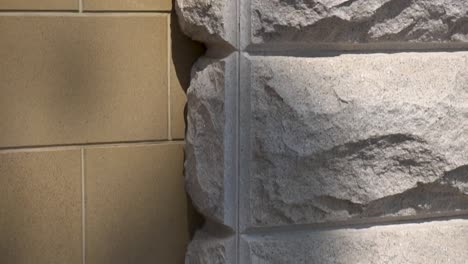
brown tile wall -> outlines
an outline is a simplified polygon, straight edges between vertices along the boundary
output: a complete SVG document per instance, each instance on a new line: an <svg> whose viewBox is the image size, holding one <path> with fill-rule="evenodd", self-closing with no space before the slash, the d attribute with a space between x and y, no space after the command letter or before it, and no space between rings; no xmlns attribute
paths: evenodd
<svg viewBox="0 0 468 264"><path fill-rule="evenodd" d="M0 0L0 10L79 10L79 1L75 0Z"/></svg>
<svg viewBox="0 0 468 264"><path fill-rule="evenodd" d="M84 10L95 11L103 11L114 10L119 11L123 10L126 11L130 10L135 11L148 11L152 10L157 11L170 11L172 7L172 0L83 0L83 6Z"/></svg>
<svg viewBox="0 0 468 264"><path fill-rule="evenodd" d="M170 0L0 0L0 148L0 263L17 264L73 263L88 264L117 263L183 263L185 250L190 234L189 219L194 219L184 191L183 176L184 119L185 92L188 86L191 65L203 52L203 48L180 34Z"/></svg>

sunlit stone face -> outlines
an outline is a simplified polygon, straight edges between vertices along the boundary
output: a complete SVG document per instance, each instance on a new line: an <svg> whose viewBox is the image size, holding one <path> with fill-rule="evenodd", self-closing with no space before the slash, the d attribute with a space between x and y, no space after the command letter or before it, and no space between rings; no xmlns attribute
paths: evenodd
<svg viewBox="0 0 468 264"><path fill-rule="evenodd" d="M465 233L468 232L468 225L466 221L458 220L430 222L415 224L406 224L383 226L378 226L367 228L346 228L338 230L292 232L278 235L247 236L241 243L242 247L246 252L240 263L261 264L272 264L295 263L305 264L314 263L331 263L335 264L362 263L445 263L465 264L464 253L468 244Z"/></svg>
<svg viewBox="0 0 468 264"><path fill-rule="evenodd" d="M340 221L359 218L425 214L468 209L468 197L447 179L449 172L467 164L468 152L465 147L468 140L468 70L466 62L468 52L452 53L345 55L317 58L271 57L250 57L251 67L251 136L252 148L251 175L243 175L249 183L249 216L247 226L262 226ZM464 175L460 182L468 182L468 175Z"/></svg>
<svg viewBox="0 0 468 264"><path fill-rule="evenodd" d="M187 188L196 206L208 220L187 250L187 264L276 264L439 263L464 264L468 258L467 220L453 220L468 213L468 51L468 1L455 0L177 0L177 9L182 25L188 35L207 44L209 52L194 67L188 102L186 164Z"/></svg>
<svg viewBox="0 0 468 264"><path fill-rule="evenodd" d="M400 45L408 47L427 46L428 43L444 43L467 42L468 26L465 20L468 9L468 2L456 0L410 0L406 1L398 0L330 0L326 1L316 0L246 0L243 5L248 5L250 15L246 15L251 31L247 38L249 43L255 45L259 44L272 46L277 45L316 45L322 43L337 47L341 43L348 45L353 44L381 44L388 43L387 47L395 49Z"/></svg>

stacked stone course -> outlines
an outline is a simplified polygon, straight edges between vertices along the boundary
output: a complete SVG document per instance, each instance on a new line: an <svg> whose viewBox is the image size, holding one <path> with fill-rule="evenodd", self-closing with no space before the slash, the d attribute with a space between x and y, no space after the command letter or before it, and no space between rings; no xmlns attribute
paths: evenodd
<svg viewBox="0 0 468 264"><path fill-rule="evenodd" d="M197 206L208 222L191 243L185 263L267 264L271 263L466 263L468 258L468 91L468 21L468 2L456 0L211 0L178 0L177 9L180 21L187 35L208 45L210 51L194 66L189 96L186 173L187 187Z"/></svg>

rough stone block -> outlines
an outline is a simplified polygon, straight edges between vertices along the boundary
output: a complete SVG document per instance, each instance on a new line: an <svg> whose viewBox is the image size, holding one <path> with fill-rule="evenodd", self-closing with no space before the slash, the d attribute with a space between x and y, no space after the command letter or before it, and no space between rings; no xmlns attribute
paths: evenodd
<svg viewBox="0 0 468 264"><path fill-rule="evenodd" d="M222 58L234 53L239 65L238 72L228 65L237 65L229 59L202 59L195 68L188 97L188 118L186 175L188 190L200 211L209 219L189 248L186 263L298 264L313 263L360 264L383 263L466 263L468 224L466 220L424 223L420 219L460 216L468 212L468 52L456 51L468 47L468 3L455 0L237 0L178 0L176 6L184 31L193 38L207 44L207 56ZM391 226L383 224L402 220L418 223ZM238 242L233 248L231 238ZM342 228L357 224L357 228Z"/></svg>
<svg viewBox="0 0 468 264"><path fill-rule="evenodd" d="M236 254L235 245L236 245L234 236L229 236L229 235L221 237L214 236L208 232L202 231L198 231L188 248L185 263L188 264L228 264L235 263L235 252Z"/></svg>
<svg viewBox="0 0 468 264"><path fill-rule="evenodd" d="M248 124L240 124L250 131L250 172L243 175L241 192L246 194L241 215L247 227L318 223L388 217L421 216L454 213L468 209L468 96L468 52L434 53L362 54L315 58L277 57L250 57L250 103L251 113Z"/></svg>
<svg viewBox="0 0 468 264"><path fill-rule="evenodd" d="M233 134L235 118L235 92L237 84L236 63L235 54L228 58L220 60L204 58L198 61L193 69L191 85L188 90L188 111L187 124L185 173L188 191L192 198L196 207L211 221L232 226L234 222L235 204L234 205L235 177L233 170L236 162L232 160L234 147Z"/></svg>
<svg viewBox="0 0 468 264"><path fill-rule="evenodd" d="M396 48L400 45L408 47L421 46L421 43L431 43L435 45L443 43L454 45L468 40L468 2L456 0L334 0L327 1L321 0L246 0L243 1L244 33L245 45L254 44L281 45L284 49L292 45L317 45L323 48L339 48L350 47L350 44L365 43L373 43L388 44L387 47Z"/></svg>
<svg viewBox="0 0 468 264"><path fill-rule="evenodd" d="M230 46L235 47L237 42L237 1L229 0L177 0L175 8L179 17L180 24L184 32L195 40L201 41L209 45L213 45Z"/></svg>
<svg viewBox="0 0 468 264"><path fill-rule="evenodd" d="M242 243L245 250L241 264L282 264L286 263L303 264L317 263L324 264L363 264L386 263L405 263L409 264L438 263L464 264L468 258L468 240L466 235L468 231L468 220L451 220L438 222L381 226L367 228L345 229L338 230L292 233L285 235L272 235L246 236Z"/></svg>

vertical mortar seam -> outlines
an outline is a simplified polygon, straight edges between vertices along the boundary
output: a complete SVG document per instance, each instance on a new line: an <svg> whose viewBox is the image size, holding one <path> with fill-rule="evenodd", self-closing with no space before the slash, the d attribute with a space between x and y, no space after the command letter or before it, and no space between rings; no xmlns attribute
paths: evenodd
<svg viewBox="0 0 468 264"><path fill-rule="evenodd" d="M240 193L240 166L241 168L240 159L240 121L240 82L241 78L240 67L241 49L240 42L241 20L240 5L241 0L236 0L236 28L237 26L236 34L237 32L236 40L237 48L238 52L236 57L237 63L237 73L236 96L236 159L236 230L236 258L235 263L240 264L240 203L239 199Z"/></svg>
<svg viewBox="0 0 468 264"><path fill-rule="evenodd" d="M81 201L82 206L81 211L82 209L82 220L81 218L82 226L82 235L81 233L82 239L82 264L86 264L86 208L85 204L86 206L85 179L85 152L84 148L81 148L81 197L82 203Z"/></svg>
<svg viewBox="0 0 468 264"><path fill-rule="evenodd" d="M168 112L167 116L168 120L167 122L168 128L167 127L168 138L169 142L173 139L172 134L172 124L171 120L172 116L172 109L171 84L171 65L172 61L171 56L172 58L171 37L171 25L170 27L171 20L171 16L167 14L167 23L166 27L167 31L167 102Z"/></svg>

